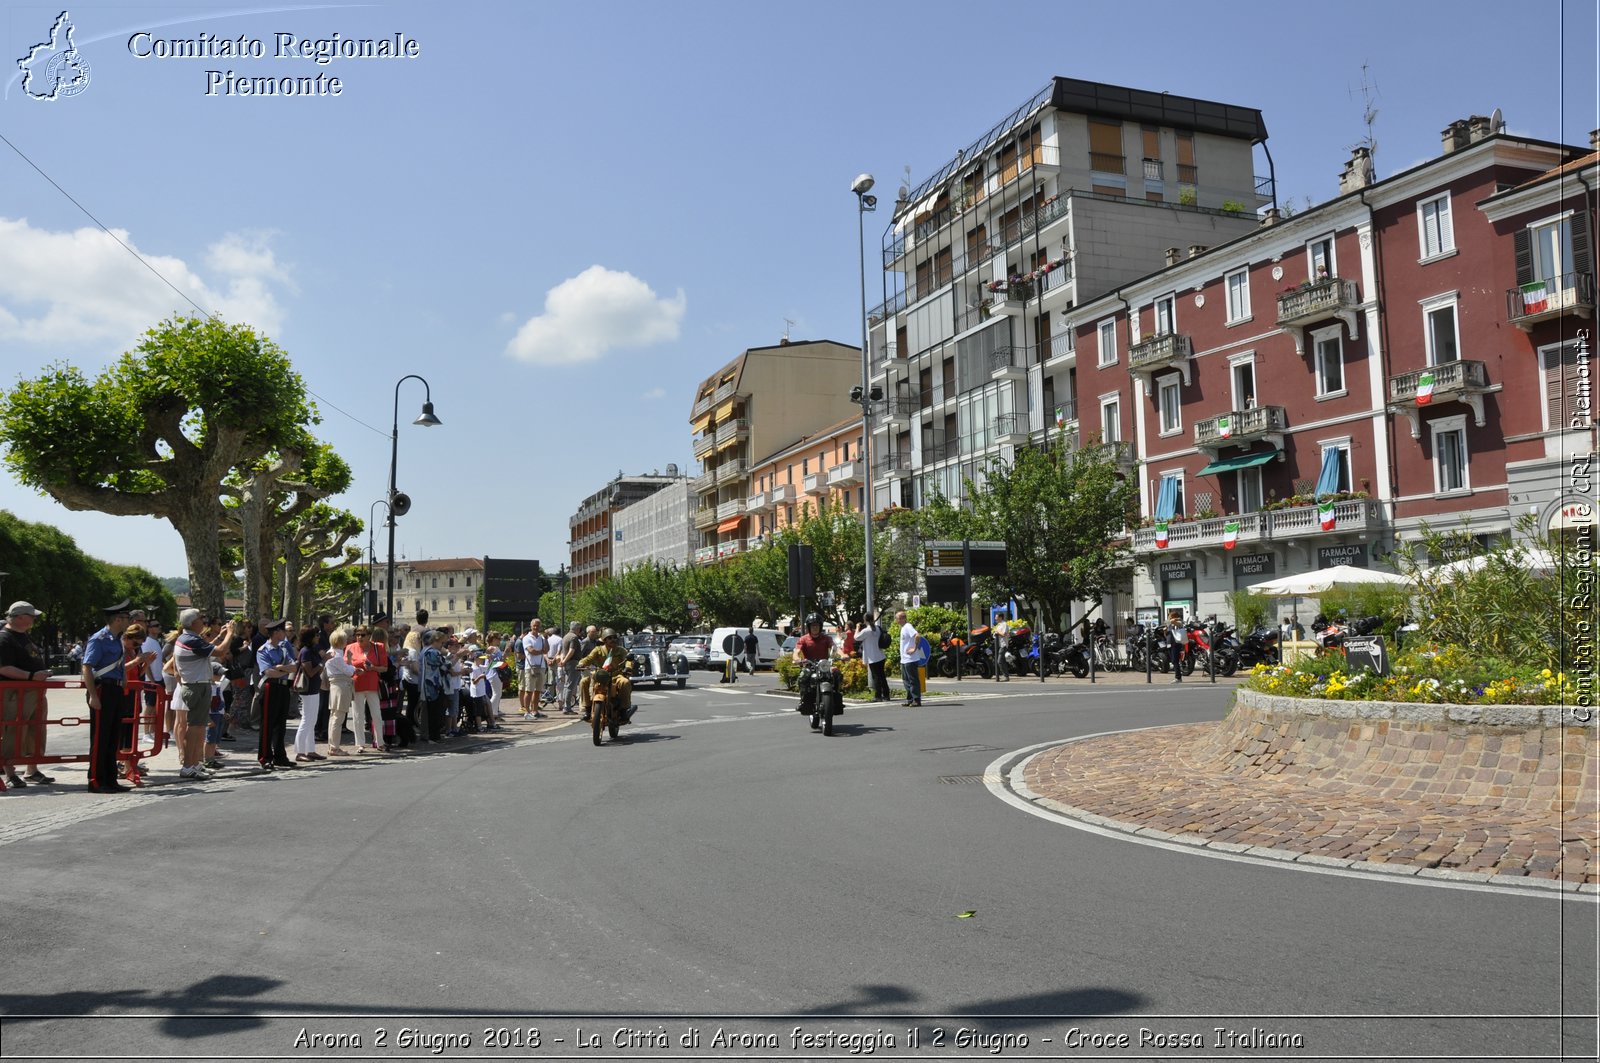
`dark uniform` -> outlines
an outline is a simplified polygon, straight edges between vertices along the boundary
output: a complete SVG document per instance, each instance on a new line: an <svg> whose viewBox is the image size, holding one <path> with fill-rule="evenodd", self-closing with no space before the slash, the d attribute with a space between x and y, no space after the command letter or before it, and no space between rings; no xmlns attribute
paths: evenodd
<svg viewBox="0 0 1600 1063"><path fill-rule="evenodd" d="M294 767L285 750L285 727L291 700L291 681L288 675L268 678L266 674L270 669L293 666L295 662L294 649L286 638L274 643L270 638L271 633L285 629L287 621L277 621L267 626L268 639L256 653L261 685L261 714L258 753L258 760L262 768L270 770L276 767Z"/></svg>
<svg viewBox="0 0 1600 1063"><path fill-rule="evenodd" d="M98 700L98 710L91 703L90 720L90 755L88 789L90 793L106 793L129 790L128 786L118 782L116 770L117 757L126 720L133 713L133 700L124 689L125 668L120 629L126 627L131 605L127 600L103 611L108 618L108 625L91 636L84 648L83 668Z"/></svg>

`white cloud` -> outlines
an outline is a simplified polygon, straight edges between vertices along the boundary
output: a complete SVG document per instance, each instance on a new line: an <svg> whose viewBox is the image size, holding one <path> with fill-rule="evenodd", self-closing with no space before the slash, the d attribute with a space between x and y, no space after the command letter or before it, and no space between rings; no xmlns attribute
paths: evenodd
<svg viewBox="0 0 1600 1063"><path fill-rule="evenodd" d="M666 397L666 390L662 387L655 387L645 392L641 397L650 400L660 399Z"/></svg>
<svg viewBox="0 0 1600 1063"><path fill-rule="evenodd" d="M294 289L288 271L276 260L265 234L228 233L206 250L205 263L211 278L209 282L180 258L141 251L127 230L113 230L117 239L94 227L60 232L32 227L26 219L0 218L0 340L62 347L130 343L147 329L174 313L196 313L188 299L230 321L247 323L271 335L280 328L284 315L274 288ZM140 254L136 259L119 241Z"/></svg>
<svg viewBox="0 0 1600 1063"><path fill-rule="evenodd" d="M594 265L546 292L544 312L527 320L507 346L507 353L521 361L549 365L574 364L595 361L614 348L642 347L677 339L687 301L681 288L673 299L659 297L648 285L631 274Z"/></svg>

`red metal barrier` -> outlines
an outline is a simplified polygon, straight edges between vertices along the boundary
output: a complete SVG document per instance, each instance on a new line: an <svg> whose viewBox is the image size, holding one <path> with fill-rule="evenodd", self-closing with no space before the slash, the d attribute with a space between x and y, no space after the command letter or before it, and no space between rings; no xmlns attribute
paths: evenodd
<svg viewBox="0 0 1600 1063"><path fill-rule="evenodd" d="M89 725L89 715L86 692L83 715L50 719L47 692L53 689L85 690L84 680L73 677L57 677L43 682L0 680L0 764L9 769L22 762L37 764L87 763L91 754L48 754L50 727L69 728ZM164 746L164 718L170 699L163 684L140 680L124 683L132 702L132 713L121 721L126 731L126 742L118 752L118 760L126 766L126 781L135 786L143 786L141 762L159 754ZM143 695L146 690L155 691L155 705L145 706ZM150 724L152 734L148 745L144 744L144 725ZM0 773L0 791L7 789Z"/></svg>

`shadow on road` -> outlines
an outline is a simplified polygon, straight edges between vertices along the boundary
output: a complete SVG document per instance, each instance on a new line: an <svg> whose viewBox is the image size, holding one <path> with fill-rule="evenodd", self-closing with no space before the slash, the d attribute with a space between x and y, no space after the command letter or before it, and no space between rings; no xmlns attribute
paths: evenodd
<svg viewBox="0 0 1600 1063"><path fill-rule="evenodd" d="M1085 1016L1104 1016L1131 1012L1149 1003L1149 998L1136 992L1108 987L1080 987L1015 996L974 1000L955 1005L944 1017L958 1018L981 1029L989 1019L997 1026L1003 1022L1007 1029L1058 1024L1060 1015ZM796 1011L800 1016L900 1014L887 1009L919 1004L920 996L913 990L900 985L877 984L854 987L854 995Z"/></svg>

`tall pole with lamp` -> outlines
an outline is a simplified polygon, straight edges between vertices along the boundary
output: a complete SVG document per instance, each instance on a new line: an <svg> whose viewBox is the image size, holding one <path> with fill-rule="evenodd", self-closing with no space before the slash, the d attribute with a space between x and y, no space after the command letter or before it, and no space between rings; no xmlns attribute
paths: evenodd
<svg viewBox="0 0 1600 1063"><path fill-rule="evenodd" d="M415 379L424 384L425 396L421 414L411 423L426 427L438 426L442 423L434 414L431 399L431 388L425 379L415 374L408 374L396 382L394 397L394 416L391 437L391 462L387 502L388 552L386 574L386 612L392 617L394 608L395 550L396 518L405 514L410 508L410 498L398 492L396 487L398 440L398 400L400 387L407 379Z"/></svg>
<svg viewBox="0 0 1600 1063"><path fill-rule="evenodd" d="M858 197L858 263L860 271L860 292L862 383L858 389L854 389L853 397L861 406L863 428L861 458L865 487L862 513L865 543L865 611L870 614L874 611L875 601L873 538L874 491L872 461L872 404L876 395L870 384L864 241L864 214L876 210L877 197L868 194L876 182L871 174L862 173L852 182L851 189Z"/></svg>
<svg viewBox="0 0 1600 1063"><path fill-rule="evenodd" d="M565 637L566 628L565 605L566 594L570 579L565 563L561 563L556 577L556 581L559 592L559 622L558 633Z"/></svg>
<svg viewBox="0 0 1600 1063"><path fill-rule="evenodd" d="M370 622L375 611L374 589L375 537L375 510L377 505L384 505L387 511L389 502L381 499L374 502L369 508L369 520L368 525L369 537L366 596L363 601L364 620Z"/></svg>

